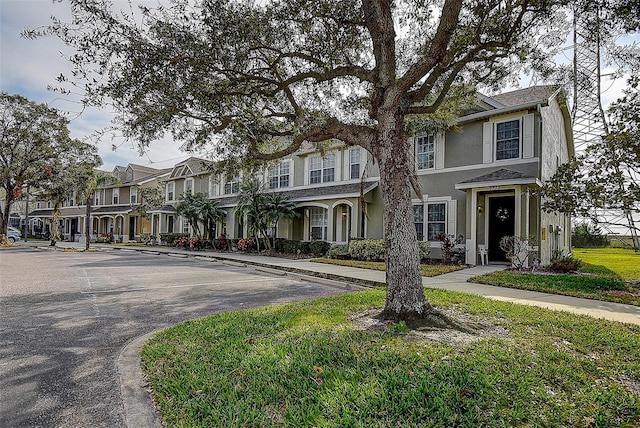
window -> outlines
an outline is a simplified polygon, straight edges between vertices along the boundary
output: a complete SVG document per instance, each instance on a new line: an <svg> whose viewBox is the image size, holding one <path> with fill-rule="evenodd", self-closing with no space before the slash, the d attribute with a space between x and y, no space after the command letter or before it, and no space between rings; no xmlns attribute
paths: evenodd
<svg viewBox="0 0 640 428"><path fill-rule="evenodd" d="M190 234L191 228L189 221L187 218L183 218L182 233L186 233Z"/></svg>
<svg viewBox="0 0 640 428"><path fill-rule="evenodd" d="M361 152L359 148L350 149L350 179L360 179L360 168Z"/></svg>
<svg viewBox="0 0 640 428"><path fill-rule="evenodd" d="M446 233L446 203L433 203L427 205L427 241L437 241L436 237L438 234L442 234Z"/></svg>
<svg viewBox="0 0 640 428"><path fill-rule="evenodd" d="M519 158L520 154L520 119L513 120L504 122L496 123L496 160Z"/></svg>
<svg viewBox="0 0 640 428"><path fill-rule="evenodd" d="M112 200L114 205L117 205L119 202L119 190L118 188L114 188L113 190L112 188Z"/></svg>
<svg viewBox="0 0 640 428"><path fill-rule="evenodd" d="M240 190L240 179L237 177L235 177L229 181L226 182L224 186L224 193L227 194L231 194L238 193Z"/></svg>
<svg viewBox="0 0 640 428"><path fill-rule="evenodd" d="M290 161L283 161L277 166L269 168L268 175L269 188L272 189L284 188L289 187L290 173Z"/></svg>
<svg viewBox="0 0 640 428"><path fill-rule="evenodd" d="M193 188L194 182L193 184L193 179L186 179L185 182L185 190L184 194L187 195L192 195L193 193Z"/></svg>
<svg viewBox="0 0 640 428"><path fill-rule="evenodd" d="M131 167L129 167L126 172L126 181L133 181L133 171Z"/></svg>
<svg viewBox="0 0 640 428"><path fill-rule="evenodd" d="M133 187L131 188L130 189L130 203L133 204L137 203L137 188Z"/></svg>
<svg viewBox="0 0 640 428"><path fill-rule="evenodd" d="M310 208L309 212L310 216L310 238L313 240L327 240L327 210L320 208Z"/></svg>
<svg viewBox="0 0 640 428"><path fill-rule="evenodd" d="M317 156L311 158L309 163L310 167L310 173L309 180L310 184L315 184L335 181L335 154L329 154L324 157Z"/></svg>
<svg viewBox="0 0 640 428"><path fill-rule="evenodd" d="M101 203L100 192L98 191L96 191L94 197L94 204L95 206L99 206Z"/></svg>
<svg viewBox="0 0 640 428"><path fill-rule="evenodd" d="M417 169L430 169L434 168L435 162L435 148L434 137L433 135L421 134L416 137L416 138Z"/></svg>
<svg viewBox="0 0 640 428"><path fill-rule="evenodd" d="M174 196L175 186L173 182L167 184L167 201L172 201L174 200Z"/></svg>
<svg viewBox="0 0 640 428"><path fill-rule="evenodd" d="M212 176L209 176L209 196L218 196L219 189L217 180Z"/></svg>
<svg viewBox="0 0 640 428"><path fill-rule="evenodd" d="M413 205L414 219L414 223L416 230L418 240L421 241L424 239L424 205Z"/></svg>

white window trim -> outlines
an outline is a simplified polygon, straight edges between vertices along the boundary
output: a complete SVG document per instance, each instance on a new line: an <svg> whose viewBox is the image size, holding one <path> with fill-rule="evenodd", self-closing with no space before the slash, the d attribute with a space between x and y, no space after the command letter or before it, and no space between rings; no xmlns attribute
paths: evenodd
<svg viewBox="0 0 640 428"><path fill-rule="evenodd" d="M345 168L344 174L343 181L354 180L358 180L362 177L363 169L363 159L367 160L366 159L366 155L361 147L351 147L345 150L344 160ZM358 174L358 178L351 178L351 168L353 164L351 162L351 155L352 151L359 152Z"/></svg>
<svg viewBox="0 0 640 428"><path fill-rule="evenodd" d="M166 189L165 198L167 202L172 202L176 200L176 190L175 181L172 181L167 183ZM169 198L170 193L172 193L173 193L172 198ZM170 192L170 189L169 191L170 186L174 189Z"/></svg>
<svg viewBox="0 0 640 428"><path fill-rule="evenodd" d="M266 187L270 190L276 190L285 188L289 188L293 186L293 163L292 159L282 159L276 166L266 168L264 174L264 182L266 183ZM289 168L288 174L286 174L289 178L287 186L280 186L280 177L282 177L281 170L282 165L287 163ZM276 175L278 178L278 186L271 188L271 181L270 170L274 168L278 168L278 174Z"/></svg>
<svg viewBox="0 0 640 428"><path fill-rule="evenodd" d="M215 177L214 175L210 175L208 181L208 196L211 197L220 196L220 181L219 177Z"/></svg>
<svg viewBox="0 0 640 428"><path fill-rule="evenodd" d="M135 187L130 187L130 203L133 204L138 203L138 194L137 190L139 190Z"/></svg>
<svg viewBox="0 0 640 428"><path fill-rule="evenodd" d="M239 174L239 176L234 177L230 180L225 179L222 188L223 195L233 195L239 193L240 187L242 183L242 178ZM234 182L238 184L238 191L234 192L233 190L233 186ZM227 193L226 190L227 184L230 184L230 193Z"/></svg>
<svg viewBox="0 0 640 428"><path fill-rule="evenodd" d="M521 160L534 158L534 113L519 112L512 114L493 118L483 124L483 164L492 163L512 163ZM512 121L519 120L519 157L497 160L497 125L503 123Z"/></svg>
<svg viewBox="0 0 640 428"><path fill-rule="evenodd" d="M112 197L111 199L112 205L118 205L120 202L120 195L119 188L113 188L112 191ZM117 201L116 203L116 199L117 197Z"/></svg>
<svg viewBox="0 0 640 428"><path fill-rule="evenodd" d="M428 205L433 204L445 204L445 234L457 236L457 200L449 196L443 197L428 197L428 195L424 195L422 200L418 199L412 200L412 206L419 205L423 205L423 241L428 241L432 248L441 248L441 241L429 241L428 240Z"/></svg>
<svg viewBox="0 0 640 428"><path fill-rule="evenodd" d="M425 170L431 170L435 169L436 165L436 133L421 132L414 135L414 142L413 146L415 159L416 170L424 171ZM433 147L433 166L423 167L422 168L419 166L418 149L418 140L425 137L432 137Z"/></svg>
<svg viewBox="0 0 640 428"><path fill-rule="evenodd" d="M342 157L339 152L335 151L331 151L322 155L318 153L305 157L305 185L309 185L316 186L329 183L336 183L342 181L342 167L341 169L342 162L339 161ZM322 160L322 167L321 171L324 171L324 159L329 155L334 155L335 162L334 163L334 181L323 181L323 175L321 172L321 179L320 183L311 183L310 176L311 172L310 165L310 160L313 158L320 157Z"/></svg>
<svg viewBox="0 0 640 428"><path fill-rule="evenodd" d="M192 195L195 193L194 190L195 183L193 178L186 178L185 181L184 188L184 192L185 196L188 192L187 191L188 187L187 183L189 183L191 184L191 188L190 193Z"/></svg>

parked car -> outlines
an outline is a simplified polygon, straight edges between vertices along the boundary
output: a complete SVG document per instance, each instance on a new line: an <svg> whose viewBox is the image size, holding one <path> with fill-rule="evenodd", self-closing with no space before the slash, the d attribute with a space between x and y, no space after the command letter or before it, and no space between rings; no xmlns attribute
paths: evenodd
<svg viewBox="0 0 640 428"><path fill-rule="evenodd" d="M21 236L21 231L16 228L9 226L8 228L7 237L9 241L9 242L14 243L20 240Z"/></svg>

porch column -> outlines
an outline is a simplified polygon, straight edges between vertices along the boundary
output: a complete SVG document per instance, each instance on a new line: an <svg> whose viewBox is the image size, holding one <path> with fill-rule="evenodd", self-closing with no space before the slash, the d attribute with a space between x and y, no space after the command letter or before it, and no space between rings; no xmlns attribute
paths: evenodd
<svg viewBox="0 0 640 428"><path fill-rule="evenodd" d="M309 216L310 216L309 210L308 208L304 208L303 217L303 225L304 229L303 234L303 240L306 241L310 240L310 220Z"/></svg>
<svg viewBox="0 0 640 428"><path fill-rule="evenodd" d="M338 205L338 206L332 209L338 217L335 227L335 235L336 241L340 240L341 241L342 240L343 232L342 228L343 224L342 217L343 208L342 205ZM337 210L338 207L340 207L340 211Z"/></svg>
<svg viewBox="0 0 640 428"><path fill-rule="evenodd" d="M331 242L335 241L334 231L335 217L335 209L333 208L327 208L328 218L328 224L327 241Z"/></svg>
<svg viewBox="0 0 640 428"><path fill-rule="evenodd" d="M477 189L471 189L471 199L470 210L467 214L471 220L471 227L469 236L465 243L467 251L466 250L467 258L466 263L473 266L477 265L477 239L478 207L478 193Z"/></svg>

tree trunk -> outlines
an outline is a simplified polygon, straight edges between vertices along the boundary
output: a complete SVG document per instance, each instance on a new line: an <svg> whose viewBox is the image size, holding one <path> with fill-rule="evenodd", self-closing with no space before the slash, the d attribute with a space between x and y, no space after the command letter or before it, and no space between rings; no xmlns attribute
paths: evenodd
<svg viewBox="0 0 640 428"><path fill-rule="evenodd" d="M0 245L8 243L8 229L10 214L10 209L12 201L7 199L5 202L4 212L0 213Z"/></svg>
<svg viewBox="0 0 640 428"><path fill-rule="evenodd" d="M384 211L384 229L386 244L386 280L387 286L386 301L382 316L390 319L401 320L422 319L436 311L425 299L420 268L420 259L411 201L411 177L414 172L413 151L403 129L403 124L399 122L380 136L386 140L379 143L380 182Z"/></svg>
<svg viewBox="0 0 640 428"><path fill-rule="evenodd" d="M86 199L85 222L85 251L88 251L90 247L90 230L91 226L90 222L91 218L91 201L93 197L93 193Z"/></svg>
<svg viewBox="0 0 640 428"><path fill-rule="evenodd" d="M53 215L51 227L50 242L50 246L53 247L56 245L57 241L61 239L59 226L60 214L60 210L58 204L55 204L53 211Z"/></svg>

